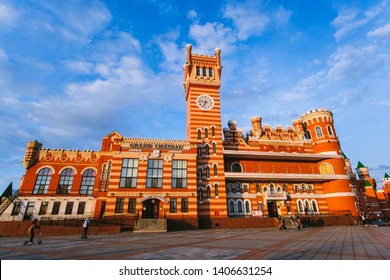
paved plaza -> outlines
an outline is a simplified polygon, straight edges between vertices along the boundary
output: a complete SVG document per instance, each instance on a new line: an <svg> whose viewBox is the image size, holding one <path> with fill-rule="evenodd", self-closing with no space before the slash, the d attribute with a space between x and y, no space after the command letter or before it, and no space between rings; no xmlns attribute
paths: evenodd
<svg viewBox="0 0 390 280"><path fill-rule="evenodd" d="M0 259L5 260L47 260L51 259L62 260L361 260L390 260L390 227L335 226L333 227L325 227L305 228L300 231L293 229L289 229L285 232L272 228L199 230L161 233L147 233L139 234L128 232L115 235L92 235L86 240L81 240L79 236L53 236L43 237L43 244L23 245L27 237L2 237L0 245Z"/></svg>

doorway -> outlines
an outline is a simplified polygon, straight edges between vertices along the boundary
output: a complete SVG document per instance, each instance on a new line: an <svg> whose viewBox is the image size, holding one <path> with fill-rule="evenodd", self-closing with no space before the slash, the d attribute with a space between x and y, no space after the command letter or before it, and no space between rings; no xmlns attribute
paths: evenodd
<svg viewBox="0 0 390 280"><path fill-rule="evenodd" d="M145 219L149 219L158 218L159 216L159 202L161 202L157 199L150 199L143 202L142 213L142 218Z"/></svg>
<svg viewBox="0 0 390 280"><path fill-rule="evenodd" d="M272 202L268 202L267 205L268 209L268 213L269 217L278 217L278 213L277 206L275 202L271 201Z"/></svg>

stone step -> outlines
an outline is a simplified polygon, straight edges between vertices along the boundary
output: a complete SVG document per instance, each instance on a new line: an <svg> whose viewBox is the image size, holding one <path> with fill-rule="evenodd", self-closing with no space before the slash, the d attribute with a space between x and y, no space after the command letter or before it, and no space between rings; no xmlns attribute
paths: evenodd
<svg viewBox="0 0 390 280"><path fill-rule="evenodd" d="M167 220L165 219L139 219L136 224L133 231L134 233L153 232L167 232Z"/></svg>

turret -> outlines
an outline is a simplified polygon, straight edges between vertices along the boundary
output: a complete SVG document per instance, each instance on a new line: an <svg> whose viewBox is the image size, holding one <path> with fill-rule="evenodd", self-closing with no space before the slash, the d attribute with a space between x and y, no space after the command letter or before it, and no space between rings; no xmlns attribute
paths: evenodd
<svg viewBox="0 0 390 280"><path fill-rule="evenodd" d="M311 139L314 145L314 153L341 154L340 144L337 137L334 126L333 121L333 116L332 112L326 109L316 109L312 110L301 116L301 118L305 132L306 138Z"/></svg>
<svg viewBox="0 0 390 280"><path fill-rule="evenodd" d="M23 163L26 169L28 169L37 163L39 159L39 155L42 144L36 140L34 141L30 141L27 146L26 152L23 161Z"/></svg>
<svg viewBox="0 0 390 280"><path fill-rule="evenodd" d="M252 137L259 138L261 135L262 130L261 121L262 121L261 117L257 116L251 118L252 126Z"/></svg>

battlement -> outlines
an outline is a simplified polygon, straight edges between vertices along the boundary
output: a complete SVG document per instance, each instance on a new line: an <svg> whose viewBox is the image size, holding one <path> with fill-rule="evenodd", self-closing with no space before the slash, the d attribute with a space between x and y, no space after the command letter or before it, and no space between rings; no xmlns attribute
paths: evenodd
<svg viewBox="0 0 390 280"><path fill-rule="evenodd" d="M301 118L305 118L307 116L311 115L315 113L322 113L331 114L332 117L333 115L333 113L328 109L325 108L321 109L313 109L301 115Z"/></svg>
<svg viewBox="0 0 390 280"><path fill-rule="evenodd" d="M39 161L49 161L68 162L87 163L85 162L96 163L100 158L100 151L84 150L85 151L76 150L54 149L50 149L44 148L46 149L41 149L39 156Z"/></svg>

